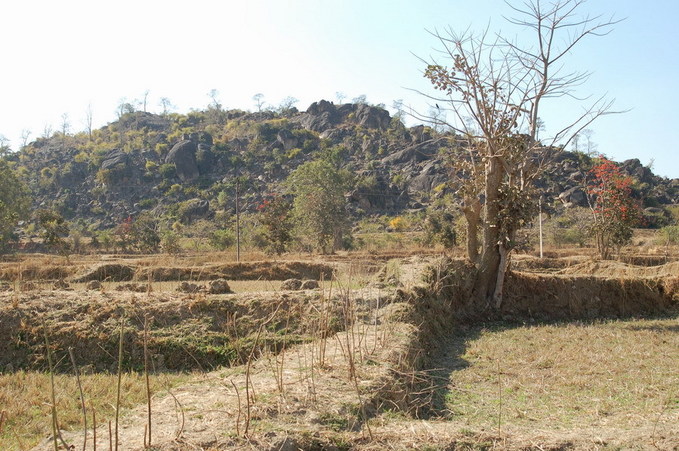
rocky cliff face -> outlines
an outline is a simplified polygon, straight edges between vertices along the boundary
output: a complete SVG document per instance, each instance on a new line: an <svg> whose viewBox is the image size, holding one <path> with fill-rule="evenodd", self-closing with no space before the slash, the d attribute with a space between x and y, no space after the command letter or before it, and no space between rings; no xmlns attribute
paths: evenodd
<svg viewBox="0 0 679 451"><path fill-rule="evenodd" d="M212 216L217 209L232 210L235 202L235 186L238 179L242 209L253 212L267 193L282 192L282 181L299 165L320 155L330 155L355 174L357 183L346 195L354 215L399 214L405 210L424 208L440 197L453 193L446 184L450 174L449 158L464 143L451 135L440 135L424 125L408 128L382 108L363 104L336 104L320 100L304 111L248 113L240 111L209 111L178 115L159 116L148 113L131 113L88 136L55 136L33 142L13 157L35 195L35 207L58 209L70 220L78 220L96 228L111 228L125 218L147 212L157 217L166 216L187 222ZM560 152L537 184L551 203L587 206L584 188L591 159L580 153ZM679 203L679 180L669 180L656 176L636 159L621 164L622 170L636 179L635 193L648 209Z"/></svg>

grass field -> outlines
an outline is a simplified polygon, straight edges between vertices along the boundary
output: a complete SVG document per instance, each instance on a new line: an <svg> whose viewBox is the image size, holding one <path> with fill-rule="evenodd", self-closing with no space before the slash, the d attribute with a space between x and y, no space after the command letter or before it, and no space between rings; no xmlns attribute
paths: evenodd
<svg viewBox="0 0 679 451"><path fill-rule="evenodd" d="M584 435L593 430L603 437L621 437L638 434L642 430L659 436L679 423L679 317L659 319L618 320L518 326L500 324L484 327L474 327L455 334L445 346L445 350L434 364L441 384L437 401L438 414L458 425L473 431L509 431L520 436L542 431L553 437L579 432Z"/></svg>

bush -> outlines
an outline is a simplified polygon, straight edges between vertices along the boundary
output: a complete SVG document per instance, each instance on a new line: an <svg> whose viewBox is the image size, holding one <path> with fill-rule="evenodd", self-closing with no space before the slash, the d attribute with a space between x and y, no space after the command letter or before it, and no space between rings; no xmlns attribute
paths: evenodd
<svg viewBox="0 0 679 451"><path fill-rule="evenodd" d="M232 230L228 229L220 229L213 232L210 237L209 240L211 246L218 250L225 250L231 247L236 243L236 239L235 234Z"/></svg>
<svg viewBox="0 0 679 451"><path fill-rule="evenodd" d="M674 226L666 226L660 229L660 235L659 244L666 245L679 245L679 224Z"/></svg>

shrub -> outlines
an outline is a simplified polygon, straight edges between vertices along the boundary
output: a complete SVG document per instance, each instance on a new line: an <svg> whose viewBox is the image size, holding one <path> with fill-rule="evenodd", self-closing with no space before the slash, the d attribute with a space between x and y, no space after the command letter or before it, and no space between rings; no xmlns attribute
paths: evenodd
<svg viewBox="0 0 679 451"><path fill-rule="evenodd" d="M209 241L211 246L218 250L225 250L229 248L235 244L236 240L235 234L232 230L228 229L219 229L212 232Z"/></svg>

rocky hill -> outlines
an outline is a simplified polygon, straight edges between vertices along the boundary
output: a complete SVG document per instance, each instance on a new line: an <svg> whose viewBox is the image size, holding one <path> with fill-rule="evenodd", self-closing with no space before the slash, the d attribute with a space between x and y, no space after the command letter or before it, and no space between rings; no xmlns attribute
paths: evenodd
<svg viewBox="0 0 679 451"><path fill-rule="evenodd" d="M250 113L238 110L210 109L182 114L159 115L142 112L126 113L114 122L89 134L66 135L59 133L37 140L10 157L32 190L35 208L57 209L68 221L77 221L90 230L111 229L126 219L148 211L155 217L185 223L201 218L211 218L218 212L233 212L237 188L242 210L253 212L267 194L283 192L282 183L291 172L306 161L323 156L332 159L355 174L353 188L346 195L354 217L379 214L395 215L445 204L442 199L454 200L452 189L446 185L450 171L449 158L462 143L450 134L440 134L426 126L406 128L401 121L382 108L365 104L335 104L323 100L312 104L304 113L294 109ZM587 205L582 183L592 162L590 157L582 153L563 151L538 183L549 205ZM635 159L621 163L623 170L635 178L635 195L651 213L662 216L663 205L679 203L679 179L671 180L659 177Z"/></svg>

